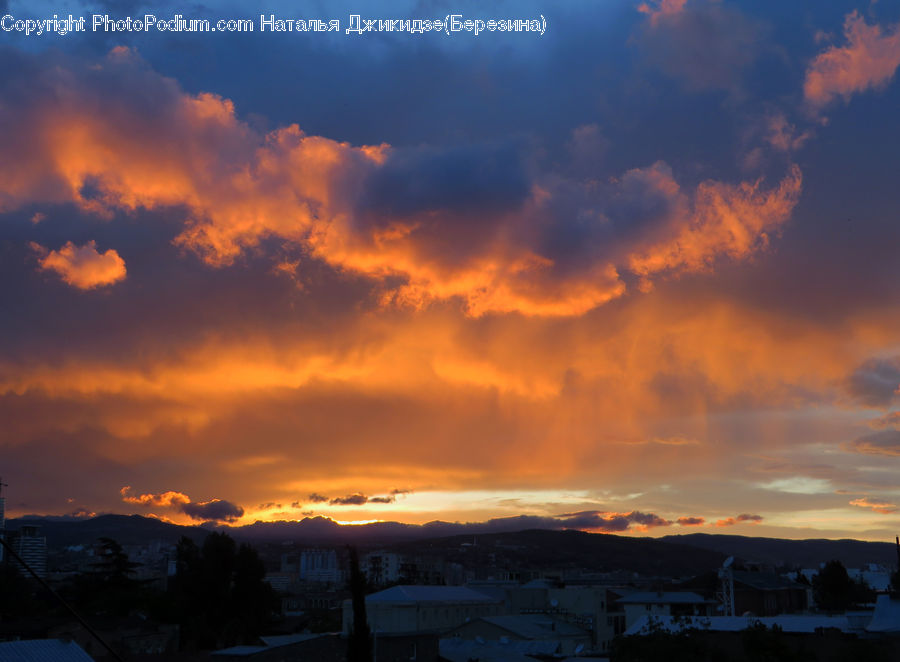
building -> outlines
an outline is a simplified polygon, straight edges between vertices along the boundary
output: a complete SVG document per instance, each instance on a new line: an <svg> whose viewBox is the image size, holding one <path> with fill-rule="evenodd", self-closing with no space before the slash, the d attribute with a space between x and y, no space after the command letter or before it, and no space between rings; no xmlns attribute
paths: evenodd
<svg viewBox="0 0 900 662"><path fill-rule="evenodd" d="M749 570L732 570L727 576L721 578L714 571L700 575L680 585L683 588L699 592L709 598L715 597L720 590L722 581L729 581L733 584L730 592L734 601L734 615L774 616L782 614L799 613L806 611L811 603L811 587L772 572ZM718 615L728 615L726 612Z"/></svg>
<svg viewBox="0 0 900 662"><path fill-rule="evenodd" d="M463 624L447 633L447 638L457 638L465 640L506 642L513 641L531 641L551 643L550 655L574 655L592 647L592 637L589 631L567 622L558 617L545 614L506 614L495 616L478 618Z"/></svg>
<svg viewBox="0 0 900 662"><path fill-rule="evenodd" d="M8 536L8 541L13 551L41 578L46 578L47 572L47 547L46 538L40 535L40 528L37 524L24 525L17 531L11 532ZM22 572L28 572L23 567Z"/></svg>
<svg viewBox="0 0 900 662"><path fill-rule="evenodd" d="M503 600L488 596L467 587L399 585L370 595L365 598L367 617L370 630L375 634L444 633L469 621L482 617L499 615L505 612ZM351 631L353 622L352 600L345 600L343 607L343 632L348 635Z"/></svg>
<svg viewBox="0 0 900 662"><path fill-rule="evenodd" d="M626 628L631 628L640 619L644 617L674 617L709 616L714 613L716 601L707 599L697 593L689 592L672 591L666 592L659 591L655 592L635 592L617 600L618 604L624 606Z"/></svg>
<svg viewBox="0 0 900 662"><path fill-rule="evenodd" d="M0 496L0 538L5 538L5 497ZM5 553L5 548L0 544L0 562L3 561ZM2 479L0 479L0 493L2 493Z"/></svg>
<svg viewBox="0 0 900 662"><path fill-rule="evenodd" d="M337 553L334 549L304 549L297 553L289 553L281 556L281 575L294 575L301 582L337 584L343 582L344 576L339 564Z"/></svg>
<svg viewBox="0 0 900 662"><path fill-rule="evenodd" d="M316 662L345 662L347 642L338 636L330 634L305 633L301 634L262 637L257 645L241 645L215 651L210 654L210 659L224 662L248 659L253 662L292 662L300 660L316 660Z"/></svg>
<svg viewBox="0 0 900 662"><path fill-rule="evenodd" d="M381 551L376 551L368 554L363 558L362 565L362 569L369 583L376 586L382 586L400 581L401 575L401 566L403 562L402 555L393 552Z"/></svg>
<svg viewBox="0 0 900 662"><path fill-rule="evenodd" d="M501 591L505 596L509 614L548 614L591 632L590 648L603 652L608 651L614 637L625 630L625 608L617 602L626 592L603 586L561 586L539 578L522 585L514 585L484 590Z"/></svg>

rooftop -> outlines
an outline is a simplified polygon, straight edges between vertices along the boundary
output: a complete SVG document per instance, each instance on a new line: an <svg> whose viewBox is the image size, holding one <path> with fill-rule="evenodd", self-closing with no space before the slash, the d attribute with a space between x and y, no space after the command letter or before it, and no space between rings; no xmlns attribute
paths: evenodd
<svg viewBox="0 0 900 662"><path fill-rule="evenodd" d="M4 662L93 662L92 658L74 641L63 641L55 639L45 639L43 640L30 640L6 642L0 642L0 659Z"/></svg>
<svg viewBox="0 0 900 662"><path fill-rule="evenodd" d="M631 593L616 601L622 604L700 604L713 602L696 593L690 592L637 592Z"/></svg>
<svg viewBox="0 0 900 662"><path fill-rule="evenodd" d="M556 639L560 637L567 637L588 636L587 631L569 623L555 619L543 614L520 614L518 615L504 615L485 617L478 619L496 626L524 639L541 640Z"/></svg>
<svg viewBox="0 0 900 662"><path fill-rule="evenodd" d="M370 595L366 596L366 603L417 602L465 602L490 603L497 602L498 599L466 587L453 586L398 585Z"/></svg>
<svg viewBox="0 0 900 662"><path fill-rule="evenodd" d="M771 628L776 625L784 632L795 633L814 633L818 630L835 628L843 632L855 630L846 616L809 615L782 615L770 617L725 616L719 617L680 617L647 615L640 617L623 635L628 636L662 630L673 633L689 629L722 632L739 632L758 624Z"/></svg>

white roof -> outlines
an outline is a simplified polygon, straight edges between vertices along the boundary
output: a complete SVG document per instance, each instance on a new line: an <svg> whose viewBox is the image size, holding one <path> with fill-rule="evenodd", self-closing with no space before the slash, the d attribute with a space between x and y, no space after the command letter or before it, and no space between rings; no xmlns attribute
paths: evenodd
<svg viewBox="0 0 900 662"><path fill-rule="evenodd" d="M891 599L891 596L887 594L878 594L874 613L871 622L866 628L867 631L872 632L895 633L900 631L900 600Z"/></svg>
<svg viewBox="0 0 900 662"><path fill-rule="evenodd" d="M847 616L805 615L782 615L770 617L740 616L705 617L701 616L688 617L647 615L640 617L623 635L645 634L653 630L664 630L668 632L679 632L683 630L695 628L700 630L738 632L758 624L762 624L769 628L776 625L785 632L802 633L813 633L822 628L826 629L835 628L845 632L855 630Z"/></svg>

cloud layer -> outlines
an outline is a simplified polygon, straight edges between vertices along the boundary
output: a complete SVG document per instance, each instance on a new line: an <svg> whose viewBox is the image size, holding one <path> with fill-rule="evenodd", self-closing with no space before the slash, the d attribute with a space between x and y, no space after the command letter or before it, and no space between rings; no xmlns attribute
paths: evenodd
<svg viewBox="0 0 900 662"><path fill-rule="evenodd" d="M0 439L11 512L142 512L184 522L294 519L312 513L341 520L490 521L649 535L702 529L794 537L893 537L896 502L898 343L896 135L896 13L883 2L863 8L825 1L807 13L730 0L668 0L628 6L577 1L553 8L545 36L514 34L430 40L417 35L289 35L72 35L69 40L11 42L0 50L0 311ZM502 12L541 11L535 4L506 3Z"/></svg>

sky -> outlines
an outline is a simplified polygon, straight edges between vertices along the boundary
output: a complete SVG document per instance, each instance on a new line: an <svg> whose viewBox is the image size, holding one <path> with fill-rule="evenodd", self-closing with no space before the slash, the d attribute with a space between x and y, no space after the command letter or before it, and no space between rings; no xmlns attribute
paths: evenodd
<svg viewBox="0 0 900 662"><path fill-rule="evenodd" d="M452 1L204 3L0 0L0 292L0 464L8 515L135 513L178 522L244 524L324 515L340 522L502 522L512 517L550 527L650 536L695 532L889 540L900 531L900 223L900 123L900 8L884 1L687 0L523 2ZM522 20L539 31L347 32L353 14L363 19ZM254 32L91 31L93 14L124 18L250 19ZM338 32L260 32L260 18L340 21ZM24 34L25 20L54 18L86 16L87 32Z"/></svg>

